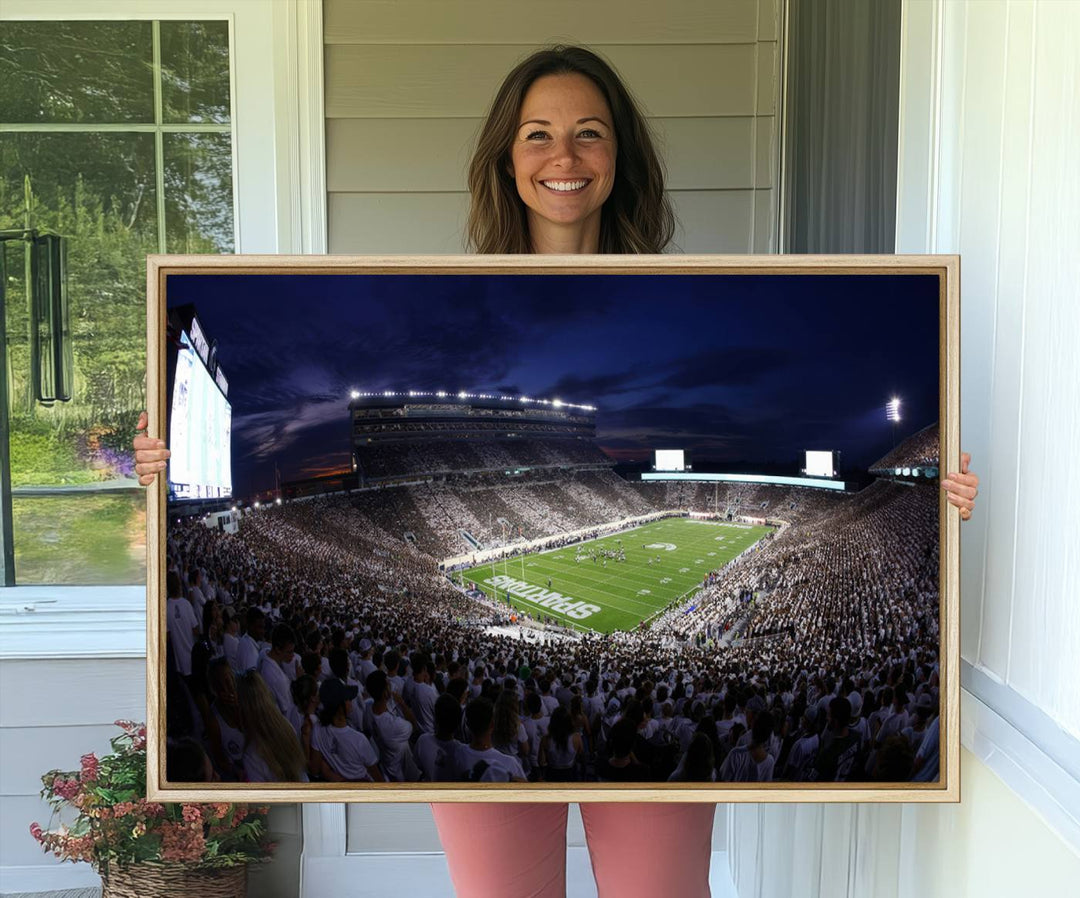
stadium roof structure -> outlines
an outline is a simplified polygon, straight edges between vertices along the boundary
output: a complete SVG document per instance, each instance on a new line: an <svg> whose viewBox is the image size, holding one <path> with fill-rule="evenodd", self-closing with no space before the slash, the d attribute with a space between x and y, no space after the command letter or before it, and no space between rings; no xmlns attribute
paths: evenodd
<svg viewBox="0 0 1080 898"><path fill-rule="evenodd" d="M869 467L870 474L891 477L917 477L937 478L939 469L939 447L940 443L938 422L934 422L906 439L884 456Z"/></svg>
<svg viewBox="0 0 1080 898"><path fill-rule="evenodd" d="M410 400L421 402L458 402L467 403L478 402L508 403L512 405L526 407L549 407L553 409L566 409L571 411L592 413L597 410L595 406L565 402L557 398L551 399L508 395L504 393L474 393L466 391L427 391L405 390L393 391L389 390L368 392L353 390L351 394L350 408L356 403L365 405L377 400L390 400L395 403Z"/></svg>

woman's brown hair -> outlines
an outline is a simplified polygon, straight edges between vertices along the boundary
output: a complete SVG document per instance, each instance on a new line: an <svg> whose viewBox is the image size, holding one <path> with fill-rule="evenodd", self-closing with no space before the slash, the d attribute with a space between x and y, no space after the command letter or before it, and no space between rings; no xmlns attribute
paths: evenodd
<svg viewBox="0 0 1080 898"><path fill-rule="evenodd" d="M467 176L471 199L467 230L469 248L479 253L531 253L526 213L510 171L510 151L524 97L533 83L544 75L579 74L589 78L602 93L612 113L617 148L614 185L602 211L599 250L600 254L659 253L670 243L674 232L674 217L663 187L664 171L654 148L648 125L635 100L610 65L590 50L574 46L558 46L533 53L510 72L498 91L483 125Z"/></svg>

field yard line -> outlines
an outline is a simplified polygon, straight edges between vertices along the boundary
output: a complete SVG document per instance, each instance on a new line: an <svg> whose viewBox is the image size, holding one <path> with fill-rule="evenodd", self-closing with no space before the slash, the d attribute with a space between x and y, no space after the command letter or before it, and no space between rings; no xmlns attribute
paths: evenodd
<svg viewBox="0 0 1080 898"><path fill-rule="evenodd" d="M631 602L642 605L652 610L658 608L657 604L628 596L623 593L614 593L595 585L591 581L587 584L575 584L584 586L591 591L596 591L603 595L621 602ZM567 597L576 600L592 601L588 596L568 595ZM553 584L552 589L565 595L567 594L565 588L558 588ZM605 585L615 579L610 577L602 581ZM545 586L543 582L534 585ZM631 609L624 609L629 614Z"/></svg>
<svg viewBox="0 0 1080 898"><path fill-rule="evenodd" d="M580 582L588 584L597 581L593 574L600 576L600 582L608 582L616 575L620 581L631 585L656 586L660 578L653 575L671 576L673 581L692 583L700 582L701 576L674 573L670 567L656 569L647 573L639 564L632 566L616 564L613 571L590 563L583 567L579 565L572 567L534 567L533 572L545 577L550 573L562 581L575 583Z"/></svg>
<svg viewBox="0 0 1080 898"><path fill-rule="evenodd" d="M604 632L595 630L585 624L559 612L543 606L535 605L526 599L515 596L510 596L514 601L521 602L539 612L557 617L594 632ZM633 613L629 610L621 607L608 605L597 599L589 603L601 605L606 610L633 617ZM481 581L477 583L478 587L490 597L495 588L485 584Z"/></svg>

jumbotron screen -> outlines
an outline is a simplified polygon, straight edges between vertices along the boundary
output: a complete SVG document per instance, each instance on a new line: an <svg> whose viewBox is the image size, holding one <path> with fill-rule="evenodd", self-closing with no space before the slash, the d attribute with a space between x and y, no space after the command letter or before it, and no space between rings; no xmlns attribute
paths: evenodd
<svg viewBox="0 0 1080 898"><path fill-rule="evenodd" d="M655 450L655 462L654 466L656 471L676 471L680 472L685 470L684 450Z"/></svg>
<svg viewBox="0 0 1080 898"><path fill-rule="evenodd" d="M816 451L806 450L805 455L805 474L809 477L823 477L832 478L834 474L834 464L833 451Z"/></svg>
<svg viewBox="0 0 1080 898"><path fill-rule="evenodd" d="M231 406L192 347L185 333L181 341L183 346L178 353L171 408L169 444L171 450L170 471L170 487L176 499L214 498L232 497L231 462Z"/></svg>

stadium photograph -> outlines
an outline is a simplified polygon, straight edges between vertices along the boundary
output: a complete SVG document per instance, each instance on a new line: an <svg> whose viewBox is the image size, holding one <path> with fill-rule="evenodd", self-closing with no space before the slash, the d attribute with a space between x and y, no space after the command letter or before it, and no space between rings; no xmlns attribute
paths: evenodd
<svg viewBox="0 0 1080 898"><path fill-rule="evenodd" d="M939 278L918 273L815 274L219 273L211 270L167 276L165 435L170 447L162 614L165 783L289 784L666 784L889 785L940 782L942 733L939 438L940 382Z"/></svg>

